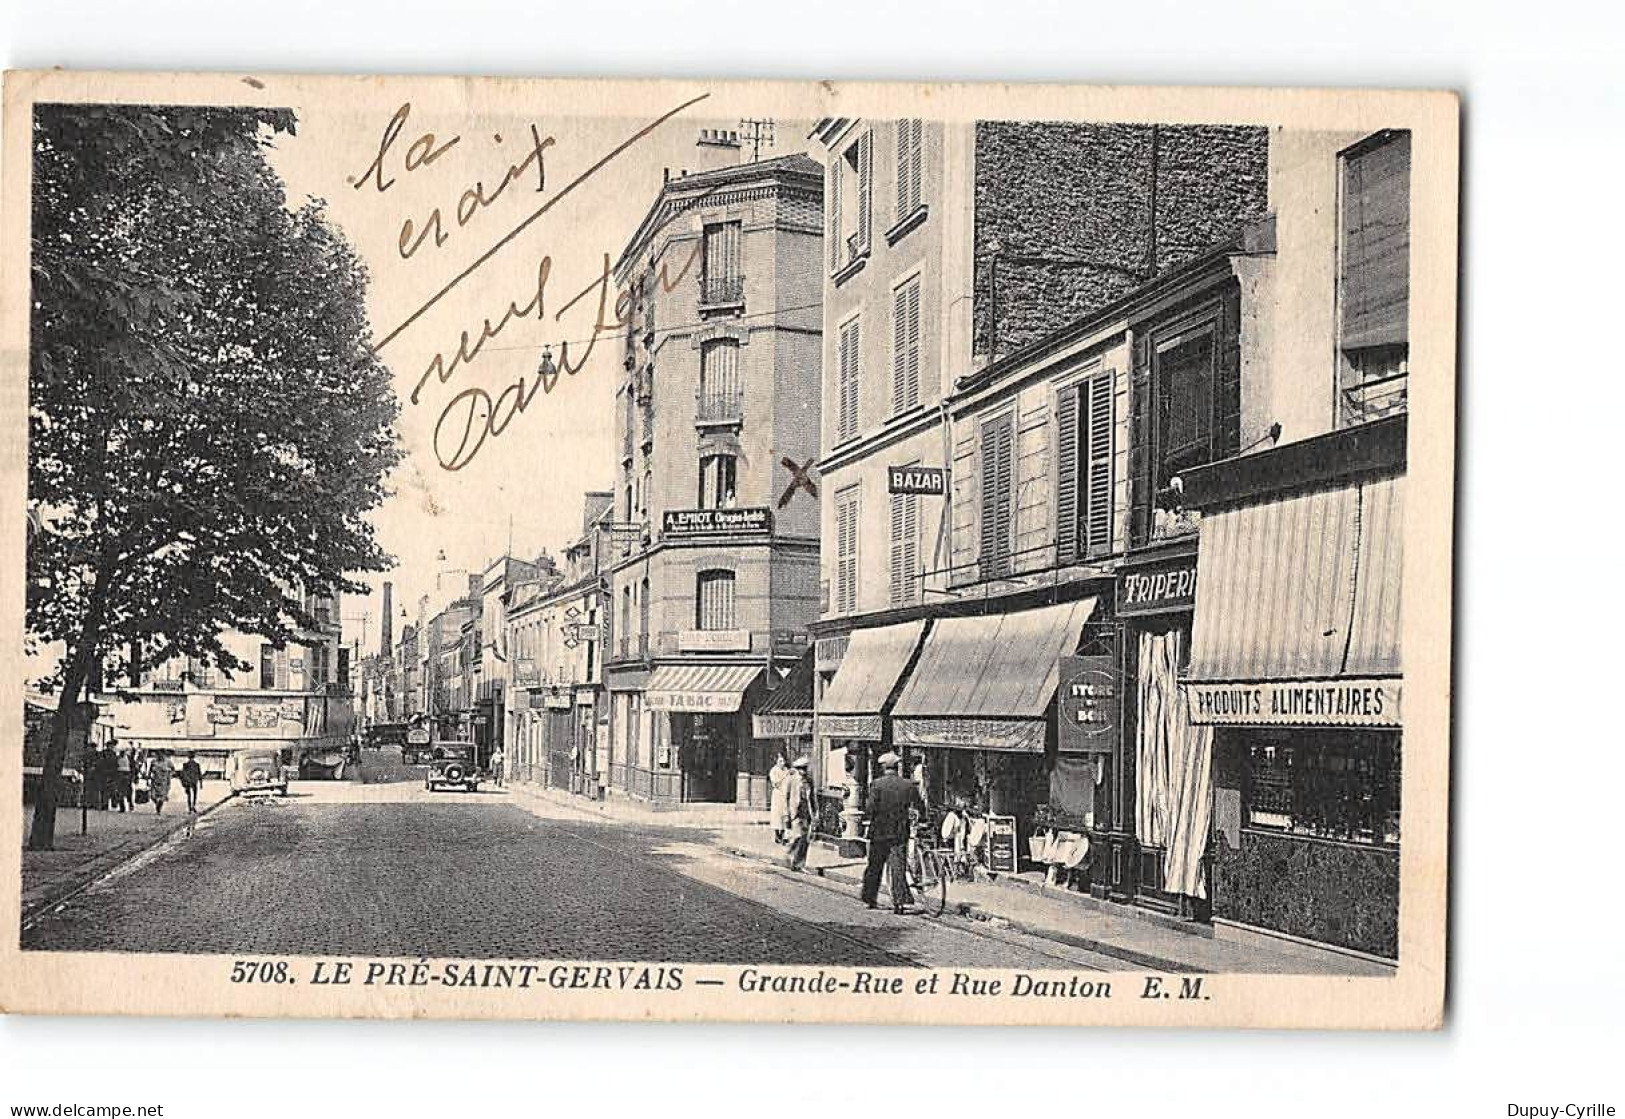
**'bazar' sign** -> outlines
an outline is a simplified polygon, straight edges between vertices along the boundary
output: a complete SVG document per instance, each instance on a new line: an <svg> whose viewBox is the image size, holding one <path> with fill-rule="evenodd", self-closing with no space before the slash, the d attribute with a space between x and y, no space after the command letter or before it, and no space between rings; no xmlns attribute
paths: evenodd
<svg viewBox="0 0 1625 1119"><path fill-rule="evenodd" d="M889 465L887 469L888 492L892 494L915 494L933 496L945 495L946 485L945 471L942 467Z"/></svg>
<svg viewBox="0 0 1625 1119"><path fill-rule="evenodd" d="M1395 679L1343 679L1310 681L1277 681L1242 683L1184 683L1190 722L1202 725L1401 726L1402 681Z"/></svg>
<svg viewBox="0 0 1625 1119"><path fill-rule="evenodd" d="M1193 609L1196 591L1197 559L1193 554L1148 566L1119 570L1117 574L1116 602L1118 616L1134 616Z"/></svg>
<svg viewBox="0 0 1625 1119"><path fill-rule="evenodd" d="M1113 749L1119 724L1120 688L1115 656L1069 656L1061 658L1058 691L1059 726L1058 748L1063 751L1105 751Z"/></svg>
<svg viewBox="0 0 1625 1119"><path fill-rule="evenodd" d="M668 537L708 535L759 535L770 533L772 529L772 515L768 508L753 508L735 509L668 510L663 514L662 535Z"/></svg>

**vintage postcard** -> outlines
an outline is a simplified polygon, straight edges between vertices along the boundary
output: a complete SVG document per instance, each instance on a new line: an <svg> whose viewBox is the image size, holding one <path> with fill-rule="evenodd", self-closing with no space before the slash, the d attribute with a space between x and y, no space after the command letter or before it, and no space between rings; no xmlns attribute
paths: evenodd
<svg viewBox="0 0 1625 1119"><path fill-rule="evenodd" d="M1417 92L13 72L4 81L1 783L10 842L0 869L0 1003L8 1012L1280 1027L1432 1028L1441 1022L1445 978L1457 265L1458 105L1454 94Z"/></svg>

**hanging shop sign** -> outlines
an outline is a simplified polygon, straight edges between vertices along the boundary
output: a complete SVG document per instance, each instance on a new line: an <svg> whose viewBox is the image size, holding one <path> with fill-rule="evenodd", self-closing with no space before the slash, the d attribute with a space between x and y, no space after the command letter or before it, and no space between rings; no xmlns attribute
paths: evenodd
<svg viewBox="0 0 1625 1119"><path fill-rule="evenodd" d="M893 718L894 742L910 746L960 748L1019 753L1044 753L1046 721L1039 719L964 718L950 717Z"/></svg>
<svg viewBox="0 0 1625 1119"><path fill-rule="evenodd" d="M817 733L821 738L842 739L879 742L882 738L882 720L880 714L827 714L817 716Z"/></svg>
<svg viewBox="0 0 1625 1119"><path fill-rule="evenodd" d="M1194 608L1197 570L1197 556L1191 554L1171 558L1153 564L1120 569L1117 574L1116 598L1117 614L1121 616L1139 616L1189 610Z"/></svg>
<svg viewBox="0 0 1625 1119"><path fill-rule="evenodd" d="M710 535L753 536L770 533L772 529L772 513L765 507L735 509L668 510L663 514L662 533L664 537L679 537Z"/></svg>
<svg viewBox="0 0 1625 1119"><path fill-rule="evenodd" d="M888 492L892 494L914 494L932 496L943 496L946 491L946 471L940 467L912 465L907 466L889 465L887 469Z"/></svg>
<svg viewBox="0 0 1625 1119"><path fill-rule="evenodd" d="M515 661L513 673L513 683L520 687L535 687L540 681L540 672L536 661L532 658L520 658Z"/></svg>
<svg viewBox="0 0 1625 1119"><path fill-rule="evenodd" d="M850 634L817 638L814 644L814 669L819 672L832 671L839 667L845 656L850 640Z"/></svg>
<svg viewBox="0 0 1625 1119"><path fill-rule="evenodd" d="M1099 656L1069 656L1060 658L1058 696L1058 747L1060 751L1088 752L1113 750L1117 739L1121 706L1121 690L1115 655Z"/></svg>
<svg viewBox="0 0 1625 1119"><path fill-rule="evenodd" d="M1396 679L1345 679L1226 683L1186 682L1183 686L1192 724L1229 726L1264 725L1401 727L1402 680Z"/></svg>
<svg viewBox="0 0 1625 1119"><path fill-rule="evenodd" d="M1016 817L1010 816L991 816L987 817L988 833L988 867L993 873L1016 874L1018 870L1017 837Z"/></svg>

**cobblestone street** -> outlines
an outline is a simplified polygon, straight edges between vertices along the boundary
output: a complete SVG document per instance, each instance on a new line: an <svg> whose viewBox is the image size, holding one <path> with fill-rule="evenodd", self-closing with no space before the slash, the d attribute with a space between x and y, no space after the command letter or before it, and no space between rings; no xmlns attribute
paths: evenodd
<svg viewBox="0 0 1625 1119"><path fill-rule="evenodd" d="M399 766L397 754L367 754L361 782L301 782L288 800L228 804L201 820L195 834L160 847L47 914L23 932L24 948L49 950L551 959L653 959L693 962L1050 968L1121 968L1123 962L1013 932L990 933L956 918L903 917L865 910L854 895L728 855L707 843L705 830L692 826L628 826L589 820L524 794L484 787L477 793L424 791L419 771Z"/></svg>

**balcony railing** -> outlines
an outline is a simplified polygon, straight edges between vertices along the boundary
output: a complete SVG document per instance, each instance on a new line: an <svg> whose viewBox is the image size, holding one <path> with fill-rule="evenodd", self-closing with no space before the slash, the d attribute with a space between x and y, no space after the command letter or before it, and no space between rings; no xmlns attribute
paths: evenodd
<svg viewBox="0 0 1625 1119"><path fill-rule="evenodd" d="M1388 416L1406 412L1408 404L1408 372L1398 372L1388 376L1367 380L1343 388L1341 405L1343 426L1353 426L1382 419Z"/></svg>
<svg viewBox="0 0 1625 1119"><path fill-rule="evenodd" d="M736 423L741 421L743 412L743 393L737 389L728 391L703 392L698 396L696 417L698 423Z"/></svg>
<svg viewBox="0 0 1625 1119"><path fill-rule="evenodd" d="M745 276L741 274L723 274L721 275L702 275L700 279L700 305L706 307L735 305L743 303Z"/></svg>

